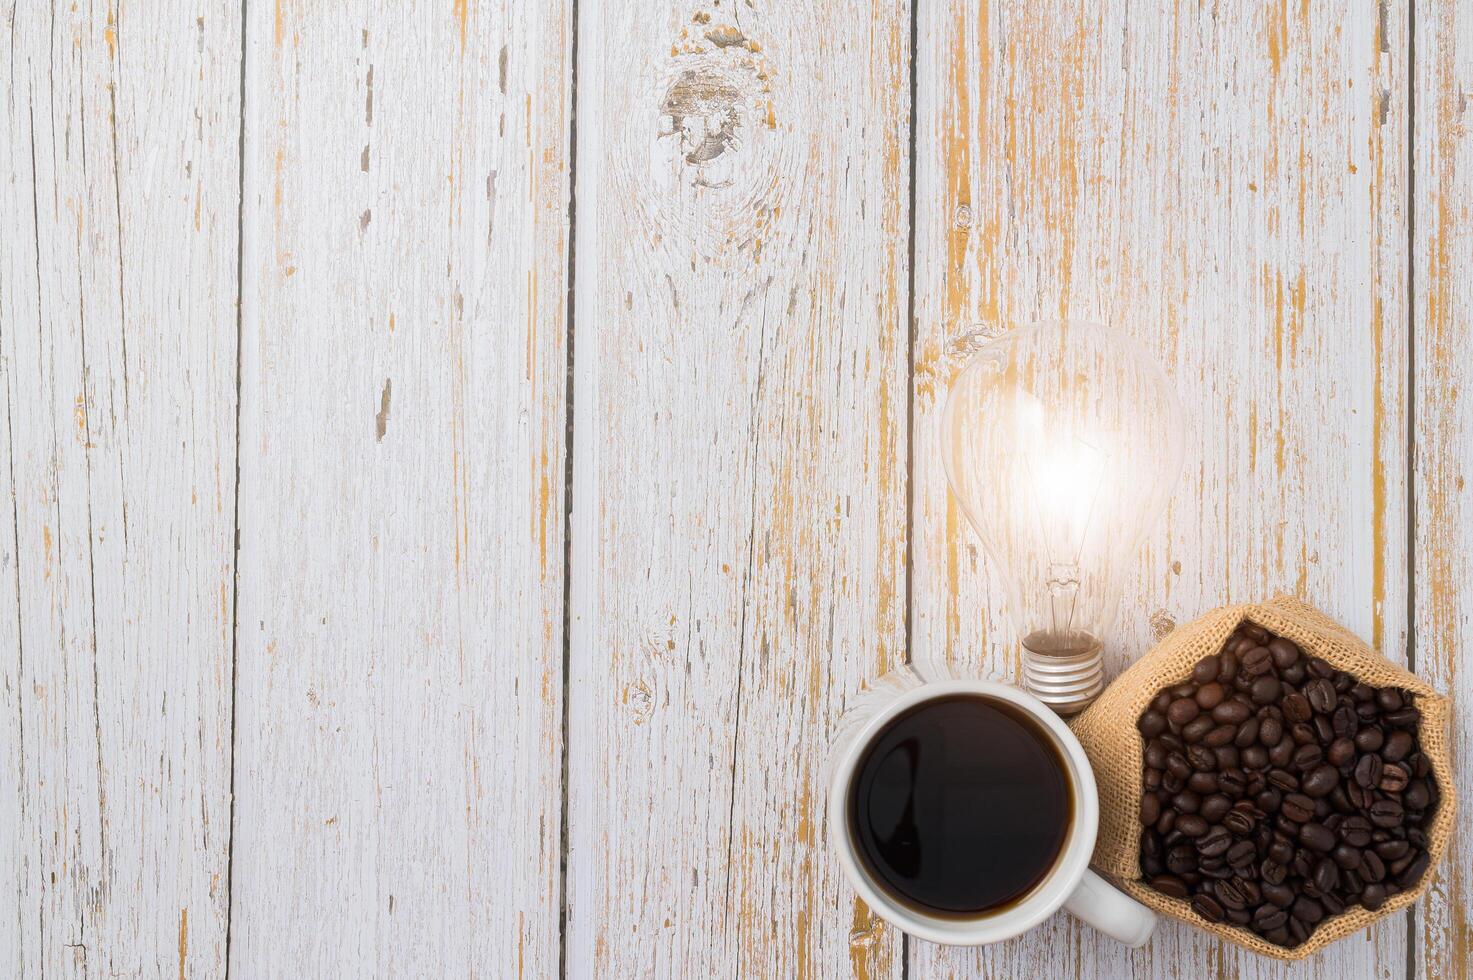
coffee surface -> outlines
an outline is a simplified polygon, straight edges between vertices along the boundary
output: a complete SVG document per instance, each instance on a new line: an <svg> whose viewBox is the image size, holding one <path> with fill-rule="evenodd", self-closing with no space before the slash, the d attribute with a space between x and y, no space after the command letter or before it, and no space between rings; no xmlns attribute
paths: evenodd
<svg viewBox="0 0 1473 980"><path fill-rule="evenodd" d="M968 918L1000 910L1026 896L1052 869L1063 847L1071 823L1072 799L1064 761L1052 740L1036 722L1008 703L971 695L960 695L927 702L894 719L872 740L863 753L851 784L848 818L860 857L872 877L897 900L929 915Z"/></svg>

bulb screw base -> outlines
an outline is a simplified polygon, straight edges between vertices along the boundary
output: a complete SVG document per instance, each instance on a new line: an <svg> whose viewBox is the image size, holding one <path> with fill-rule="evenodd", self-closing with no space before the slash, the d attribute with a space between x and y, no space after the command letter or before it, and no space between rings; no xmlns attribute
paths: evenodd
<svg viewBox="0 0 1473 980"><path fill-rule="evenodd" d="M1066 717L1077 714L1087 708L1103 691L1103 648L1099 641L1089 636L1087 645L1072 643L1061 650L1058 644L1035 634L1024 640L1022 646L1023 679L1025 688L1059 714Z"/></svg>

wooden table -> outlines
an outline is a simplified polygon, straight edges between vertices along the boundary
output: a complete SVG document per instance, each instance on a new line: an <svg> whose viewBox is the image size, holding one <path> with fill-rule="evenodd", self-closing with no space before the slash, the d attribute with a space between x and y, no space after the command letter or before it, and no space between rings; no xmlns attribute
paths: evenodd
<svg viewBox="0 0 1473 980"><path fill-rule="evenodd" d="M9 976L524 976L1461 977L1473 970L1473 805L1436 883L1421 904L1293 969L1260 960L1171 922L1133 953L1063 915L1001 947L960 951L904 939L857 902L824 842L823 752L847 699L905 657L947 657L989 676L1016 677L1017 651L997 579L948 493L932 446L940 402L973 332L1064 313L1109 321L1153 348L1181 388L1193 426L1186 478L1144 549L1108 656L1114 674L1163 628L1225 602L1297 591L1467 706L1472 703L1473 497L1465 482L1473 435L1473 4L1025 2L806 4L727 0L490 0L127 4L12 0L0 15L0 459L0 882L0 973ZM1453 735L1466 789L1473 784L1473 710L1462 708Z"/></svg>

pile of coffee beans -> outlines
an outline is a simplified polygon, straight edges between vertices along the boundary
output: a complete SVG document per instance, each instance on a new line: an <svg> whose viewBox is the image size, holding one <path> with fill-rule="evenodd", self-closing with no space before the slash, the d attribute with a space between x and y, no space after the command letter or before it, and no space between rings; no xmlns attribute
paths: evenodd
<svg viewBox="0 0 1473 980"><path fill-rule="evenodd" d="M1205 920L1244 927L1271 943L1291 948L1305 941L1320 922L1354 905L1377 910L1392 896L1417 884L1429 865L1427 825L1440 799L1437 785L1417 740L1420 715L1409 694L1396 688L1372 688L1256 624L1244 622L1217 653L1196 663L1190 680L1160 692L1137 722L1145 743L1139 866L1147 883L1161 893L1187 901Z"/></svg>

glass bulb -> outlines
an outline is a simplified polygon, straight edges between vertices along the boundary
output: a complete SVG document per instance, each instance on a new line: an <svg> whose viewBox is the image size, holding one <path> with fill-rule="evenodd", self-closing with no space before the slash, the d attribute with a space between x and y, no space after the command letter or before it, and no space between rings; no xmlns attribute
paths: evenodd
<svg viewBox="0 0 1473 980"><path fill-rule="evenodd" d="M948 480L1006 587L1010 612L1023 647L1024 686L1062 714L1074 714L1090 704L1103 688L1102 641L1117 612L1124 579L1149 525L1162 511L1181 470L1184 441L1181 404L1163 372L1139 344L1100 324L1057 320L1015 329L981 347L952 384L942 419L942 456Z"/></svg>

